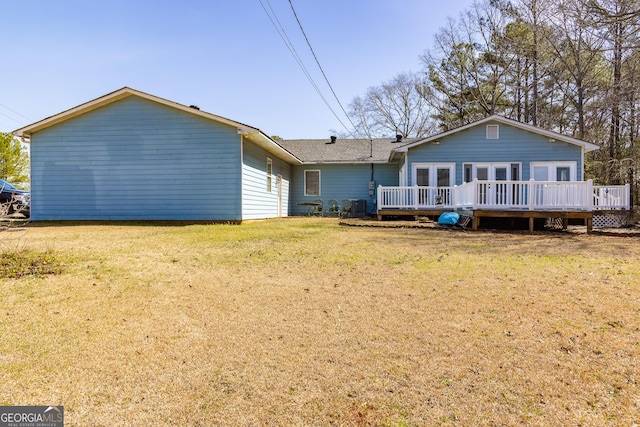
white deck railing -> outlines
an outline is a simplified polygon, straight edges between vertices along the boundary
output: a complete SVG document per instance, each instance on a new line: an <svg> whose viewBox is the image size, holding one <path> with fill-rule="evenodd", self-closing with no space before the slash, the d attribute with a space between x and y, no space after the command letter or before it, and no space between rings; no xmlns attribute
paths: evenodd
<svg viewBox="0 0 640 427"><path fill-rule="evenodd" d="M624 185L614 186L593 186L594 194L594 209L597 210L630 209L630 188L629 184Z"/></svg>
<svg viewBox="0 0 640 427"><path fill-rule="evenodd" d="M378 205L387 208L410 209L420 209L430 207L434 207L453 208L453 193L454 187L434 187L414 186L392 187L378 186Z"/></svg>
<svg viewBox="0 0 640 427"><path fill-rule="evenodd" d="M467 209L507 210L511 209L526 210L581 210L630 209L630 185L616 186L593 186L592 181L552 182L532 181L476 181L452 187L403 186L397 187L379 186L377 194L378 209L452 209L456 208Z"/></svg>

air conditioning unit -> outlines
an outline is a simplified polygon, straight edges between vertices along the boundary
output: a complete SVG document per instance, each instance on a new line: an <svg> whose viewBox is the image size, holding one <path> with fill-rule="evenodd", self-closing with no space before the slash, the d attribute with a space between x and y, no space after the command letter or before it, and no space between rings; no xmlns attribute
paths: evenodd
<svg viewBox="0 0 640 427"><path fill-rule="evenodd" d="M352 218L362 218L366 216L366 200L362 199L357 199L359 200L351 200L351 208L349 213L349 217Z"/></svg>

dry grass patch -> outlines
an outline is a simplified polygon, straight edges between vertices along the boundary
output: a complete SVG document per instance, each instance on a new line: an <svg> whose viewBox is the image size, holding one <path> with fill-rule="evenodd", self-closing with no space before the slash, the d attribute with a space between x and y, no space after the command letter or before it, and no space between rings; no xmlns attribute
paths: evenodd
<svg viewBox="0 0 640 427"><path fill-rule="evenodd" d="M44 227L29 229L25 250L51 250L67 264L61 275L0 279L3 298L0 307L0 405L64 404L68 425L116 426L135 425L271 425L420 426L443 425L631 425L639 422L640 291L638 287L640 246L636 239L558 234L521 235L453 232L416 229L379 229L339 227L334 220L305 218L258 222L241 225L147 226L143 225Z"/></svg>

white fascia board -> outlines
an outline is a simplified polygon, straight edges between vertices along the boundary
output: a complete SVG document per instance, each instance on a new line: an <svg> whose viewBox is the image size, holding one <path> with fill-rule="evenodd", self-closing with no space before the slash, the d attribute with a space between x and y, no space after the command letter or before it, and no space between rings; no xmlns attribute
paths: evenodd
<svg viewBox="0 0 640 427"><path fill-rule="evenodd" d="M570 137L551 131L546 130L538 127L502 117L503 116L494 115L475 122L420 140L403 146L392 151L399 153L407 152L410 148L441 139L454 134L488 122L494 121L515 127L553 139L565 142L583 147L586 152L596 150L600 148L598 145ZM392 153L390 157L394 154Z"/></svg>
<svg viewBox="0 0 640 427"><path fill-rule="evenodd" d="M19 129L12 132L13 135L20 137L27 137L36 132L59 123L81 115L124 98L131 96L137 96L158 103L192 114L211 120L242 129L248 133L260 132L260 130L242 123L209 113L181 104L127 87L118 90L60 113Z"/></svg>
<svg viewBox="0 0 640 427"><path fill-rule="evenodd" d="M238 128L238 133L258 146L278 157L292 164L301 165L303 162L261 131L257 130L256 132L249 132L243 128Z"/></svg>
<svg viewBox="0 0 640 427"><path fill-rule="evenodd" d="M23 138L28 138L33 133L69 119L80 115L129 96L131 94L125 89L129 88L124 88L67 110L16 130L11 133L14 135Z"/></svg>

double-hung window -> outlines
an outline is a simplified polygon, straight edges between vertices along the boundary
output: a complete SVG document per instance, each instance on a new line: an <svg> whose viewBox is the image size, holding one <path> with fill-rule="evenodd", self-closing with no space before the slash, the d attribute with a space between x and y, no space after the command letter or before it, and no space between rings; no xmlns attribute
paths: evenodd
<svg viewBox="0 0 640 427"><path fill-rule="evenodd" d="M304 170L304 191L305 196L320 196L321 192L320 191L320 170Z"/></svg>

